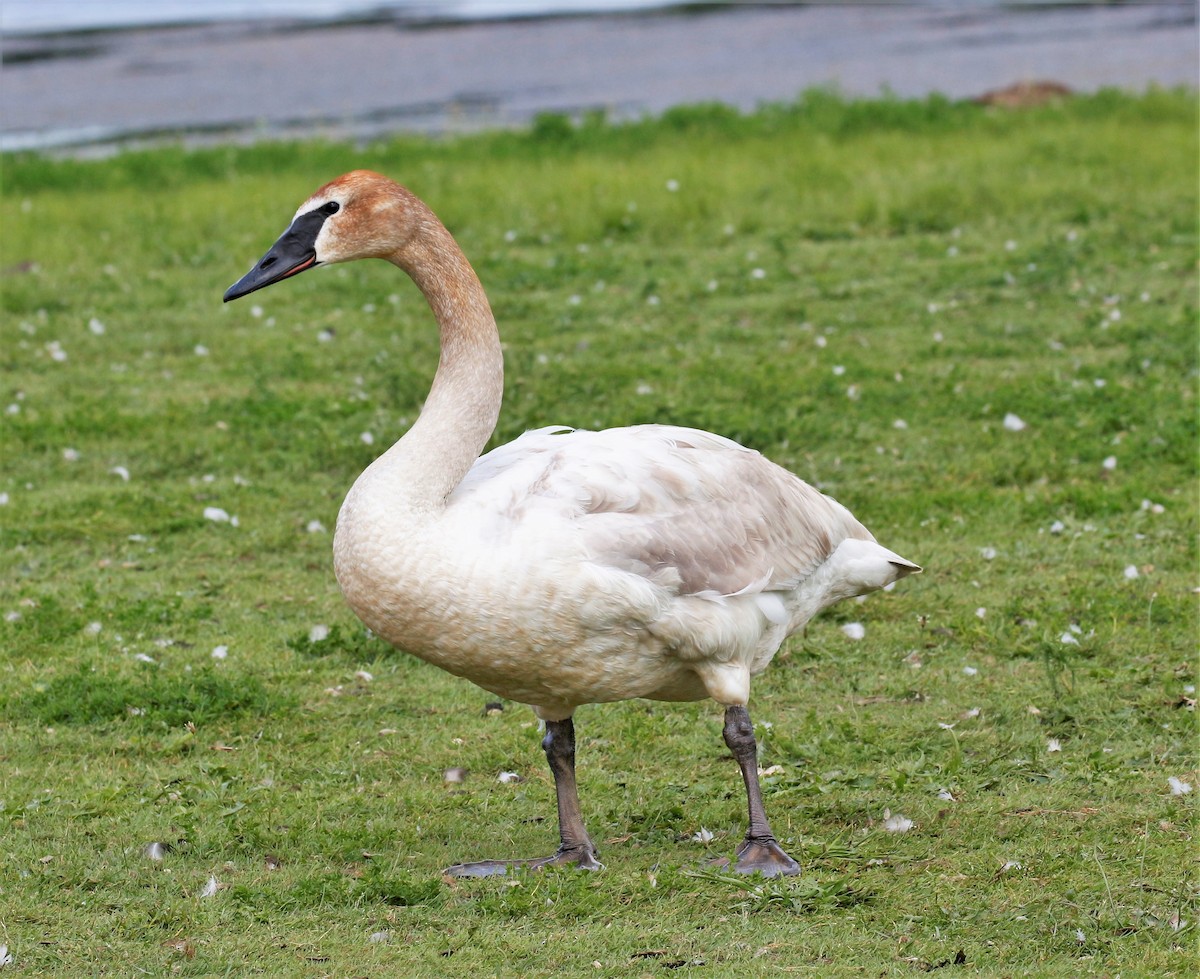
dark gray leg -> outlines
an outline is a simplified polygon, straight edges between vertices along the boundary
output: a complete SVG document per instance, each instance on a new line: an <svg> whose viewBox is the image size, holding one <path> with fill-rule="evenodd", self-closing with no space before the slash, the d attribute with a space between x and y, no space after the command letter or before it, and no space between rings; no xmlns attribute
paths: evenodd
<svg viewBox="0 0 1200 979"><path fill-rule="evenodd" d="M548 722L543 746L550 768L555 779L560 837L560 846L555 856L549 861L558 864L573 864L584 869L600 869L602 865L596 859L597 855L582 820L578 798L575 769L575 745L573 721L568 718L558 722Z"/></svg>
<svg viewBox="0 0 1200 979"><path fill-rule="evenodd" d="M575 773L575 749L573 720L568 718L561 721L548 721L542 745L555 781L558 807L560 846L554 854L545 858L486 861L454 865L445 871L446 875L458 877L476 877L506 874L510 868L524 867L537 870L548 866L575 866L581 869L594 870L603 868L581 818Z"/></svg>
<svg viewBox="0 0 1200 979"><path fill-rule="evenodd" d="M800 866L780 848L773 835L765 814L758 777L756 746L752 724L746 706L729 706L725 712L724 739L740 768L746 788L749 814L749 827L744 841L737 850L733 870L743 873L759 872L766 876L795 875L801 872Z"/></svg>

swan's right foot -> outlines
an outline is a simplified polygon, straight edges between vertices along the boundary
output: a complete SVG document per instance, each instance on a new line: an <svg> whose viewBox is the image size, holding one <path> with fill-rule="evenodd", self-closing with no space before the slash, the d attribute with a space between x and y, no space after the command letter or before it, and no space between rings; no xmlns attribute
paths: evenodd
<svg viewBox="0 0 1200 979"><path fill-rule="evenodd" d="M455 878L501 876L520 869L536 870L559 867L574 867L578 869L591 871L604 869L590 843L585 846L572 848L562 847L553 855L541 858L486 861L456 864L446 869L443 875Z"/></svg>
<svg viewBox="0 0 1200 979"><path fill-rule="evenodd" d="M737 850L732 868L735 872L746 874L760 873L767 877L797 875L801 873L801 866L785 852L773 838L765 841L744 840Z"/></svg>

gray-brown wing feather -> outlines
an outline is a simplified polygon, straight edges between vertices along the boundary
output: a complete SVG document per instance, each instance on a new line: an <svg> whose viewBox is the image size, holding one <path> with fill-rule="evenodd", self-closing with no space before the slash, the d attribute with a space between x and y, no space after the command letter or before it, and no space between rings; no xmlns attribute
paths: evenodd
<svg viewBox="0 0 1200 979"><path fill-rule="evenodd" d="M872 539L868 531L843 507L757 453L710 433L666 426L643 426L598 432L534 433L512 444L541 454L535 475L516 505L535 506L549 498L566 505L591 560L646 577L680 595L730 595L745 591L789 589L813 572L847 538Z"/></svg>

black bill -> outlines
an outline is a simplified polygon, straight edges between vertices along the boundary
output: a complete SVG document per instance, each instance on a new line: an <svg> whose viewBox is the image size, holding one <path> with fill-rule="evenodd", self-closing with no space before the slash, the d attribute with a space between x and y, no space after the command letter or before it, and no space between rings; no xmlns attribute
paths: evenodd
<svg viewBox="0 0 1200 979"><path fill-rule="evenodd" d="M299 216L252 269L225 292L223 299L228 302L318 265L314 246L316 239L328 215L318 209Z"/></svg>

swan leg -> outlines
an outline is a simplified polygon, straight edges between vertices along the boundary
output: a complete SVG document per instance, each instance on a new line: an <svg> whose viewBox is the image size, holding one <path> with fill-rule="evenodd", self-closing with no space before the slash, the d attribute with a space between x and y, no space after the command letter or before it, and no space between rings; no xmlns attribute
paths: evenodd
<svg viewBox="0 0 1200 979"><path fill-rule="evenodd" d="M723 733L725 742L732 752L740 768L746 788L749 814L749 828L743 842L737 849L732 870L742 873L761 873L765 876L794 875L801 873L800 865L784 852L775 839L766 818L758 776L756 743L748 710L744 705L727 706Z"/></svg>
<svg viewBox="0 0 1200 979"><path fill-rule="evenodd" d="M446 869L445 874L454 877L478 877L503 875L516 868L539 869L547 867L573 866L585 870L603 869L595 849L587 833L581 816L575 773L575 745L573 720L568 718L560 721L547 721L545 738L542 743L556 786L560 840L559 848L552 856L540 858L486 861L458 864Z"/></svg>

